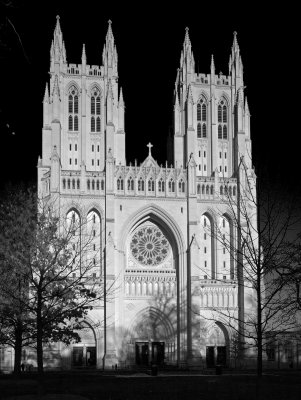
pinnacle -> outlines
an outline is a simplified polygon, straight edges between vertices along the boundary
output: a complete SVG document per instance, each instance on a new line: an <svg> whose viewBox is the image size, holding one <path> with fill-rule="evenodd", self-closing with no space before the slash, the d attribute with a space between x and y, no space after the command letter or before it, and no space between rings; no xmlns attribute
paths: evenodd
<svg viewBox="0 0 301 400"><path fill-rule="evenodd" d="M245 97L245 112L248 113L249 113L249 108L248 104L247 97Z"/></svg>
<svg viewBox="0 0 301 400"><path fill-rule="evenodd" d="M109 18L108 23L107 37L108 39L108 36L113 36L112 27L112 22Z"/></svg>
<svg viewBox="0 0 301 400"><path fill-rule="evenodd" d="M60 21L60 17L58 14L56 17L56 22L55 33L60 34L61 34Z"/></svg>
<svg viewBox="0 0 301 400"><path fill-rule="evenodd" d="M119 104L119 105L123 105L124 103L123 96L123 92L121 87L120 89Z"/></svg>
<svg viewBox="0 0 301 400"><path fill-rule="evenodd" d="M214 56L212 53L211 58L211 69L214 70L215 69Z"/></svg>
<svg viewBox="0 0 301 400"><path fill-rule="evenodd" d="M237 50L238 51L239 51L239 47L237 37L237 33L235 30L233 33L233 44L232 48L234 51L235 54Z"/></svg>
<svg viewBox="0 0 301 400"><path fill-rule="evenodd" d="M44 96L44 100L48 100L49 98L48 83L46 83L45 91Z"/></svg>
<svg viewBox="0 0 301 400"><path fill-rule="evenodd" d="M83 44L82 51L82 61L83 59L86 60L86 55L85 44Z"/></svg>
<svg viewBox="0 0 301 400"><path fill-rule="evenodd" d="M189 30L189 29L187 26L185 29L185 35L184 44L189 45L190 45Z"/></svg>

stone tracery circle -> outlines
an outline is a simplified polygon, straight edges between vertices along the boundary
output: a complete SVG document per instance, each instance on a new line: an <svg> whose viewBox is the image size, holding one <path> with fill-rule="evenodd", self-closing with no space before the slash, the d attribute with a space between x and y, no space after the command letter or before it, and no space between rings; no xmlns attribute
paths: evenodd
<svg viewBox="0 0 301 400"><path fill-rule="evenodd" d="M166 259L168 255L170 250L170 246L168 241L161 230L156 226L144 226L136 231L132 238L130 245L131 252L134 258L140 263L144 265L151 266L155 266L160 264Z"/></svg>

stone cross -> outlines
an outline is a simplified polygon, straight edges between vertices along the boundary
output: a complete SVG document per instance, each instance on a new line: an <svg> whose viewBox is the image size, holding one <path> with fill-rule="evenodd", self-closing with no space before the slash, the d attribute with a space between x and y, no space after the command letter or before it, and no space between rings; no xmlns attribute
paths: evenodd
<svg viewBox="0 0 301 400"><path fill-rule="evenodd" d="M151 156L151 148L154 146L150 143L149 142L147 146L149 149L149 156Z"/></svg>

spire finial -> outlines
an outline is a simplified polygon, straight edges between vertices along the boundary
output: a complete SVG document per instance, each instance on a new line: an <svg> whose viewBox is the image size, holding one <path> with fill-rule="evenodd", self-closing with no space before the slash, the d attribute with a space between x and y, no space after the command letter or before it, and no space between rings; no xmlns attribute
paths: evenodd
<svg viewBox="0 0 301 400"><path fill-rule="evenodd" d="M59 32L61 31L60 26L60 17L58 14L56 17L56 24L55 31Z"/></svg>
<svg viewBox="0 0 301 400"><path fill-rule="evenodd" d="M151 157L151 148L154 146L149 142L147 146L149 150L149 157Z"/></svg>
<svg viewBox="0 0 301 400"><path fill-rule="evenodd" d="M184 39L185 44L189 44L190 43L189 32L189 27L186 27L185 30L185 41Z"/></svg>
<svg viewBox="0 0 301 400"><path fill-rule="evenodd" d="M235 30L233 33L233 45L232 47L234 54L238 51L239 51L239 47L237 39L237 33Z"/></svg>

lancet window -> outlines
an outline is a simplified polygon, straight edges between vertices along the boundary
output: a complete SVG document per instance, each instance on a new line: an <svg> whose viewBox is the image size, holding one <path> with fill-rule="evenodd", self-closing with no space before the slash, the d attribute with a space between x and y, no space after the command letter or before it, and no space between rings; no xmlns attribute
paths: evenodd
<svg viewBox="0 0 301 400"><path fill-rule="evenodd" d="M134 181L132 177L130 177L127 182L127 187L128 191L133 191L134 189Z"/></svg>
<svg viewBox="0 0 301 400"><path fill-rule="evenodd" d="M101 110L100 93L98 89L99 88L93 88L91 94L91 132L100 132L101 128L101 119L100 121Z"/></svg>
<svg viewBox="0 0 301 400"><path fill-rule="evenodd" d="M153 178L150 178L148 181L148 191L153 191L155 190L155 186Z"/></svg>
<svg viewBox="0 0 301 400"><path fill-rule="evenodd" d="M226 102L223 98L219 103L218 108L218 139L224 139L224 140L228 139L228 110Z"/></svg>
<svg viewBox="0 0 301 400"><path fill-rule="evenodd" d="M165 190L165 183L161 177L158 183L158 191L160 192L164 192Z"/></svg>
<svg viewBox="0 0 301 400"><path fill-rule="evenodd" d="M185 191L185 184L183 180L181 179L178 183L179 192L182 193L186 192Z"/></svg>
<svg viewBox="0 0 301 400"><path fill-rule="evenodd" d="M140 177L138 181L138 191L144 191L144 181L142 177Z"/></svg>
<svg viewBox="0 0 301 400"><path fill-rule="evenodd" d="M168 183L169 192L175 192L175 183L173 179L171 178Z"/></svg>
<svg viewBox="0 0 301 400"><path fill-rule="evenodd" d="M200 138L206 138L207 136L207 106L206 101L204 97L202 97L198 103L197 106L197 119L198 123L197 128L197 137Z"/></svg>
<svg viewBox="0 0 301 400"><path fill-rule="evenodd" d="M78 131L79 123L79 115L78 117L79 111L79 103L78 92L77 88L73 85L69 90L68 99L68 130L71 131Z"/></svg>
<svg viewBox="0 0 301 400"><path fill-rule="evenodd" d="M117 190L123 190L123 180L120 176L117 180Z"/></svg>

